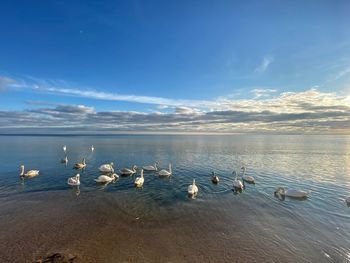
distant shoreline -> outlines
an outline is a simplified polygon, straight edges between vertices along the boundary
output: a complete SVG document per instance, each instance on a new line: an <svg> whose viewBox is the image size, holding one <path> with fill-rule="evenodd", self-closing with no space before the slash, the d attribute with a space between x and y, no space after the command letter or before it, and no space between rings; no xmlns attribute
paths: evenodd
<svg viewBox="0 0 350 263"><path fill-rule="evenodd" d="M70 137L74 136L78 137L82 137L86 136L87 137L92 136L96 137L113 136L350 136L350 134L299 134L289 133L291 134L285 133L117 133L95 134L85 134L69 133L65 134L55 133L46 133L48 134L40 133L0 133L0 136L28 136L39 137L43 136L52 137Z"/></svg>

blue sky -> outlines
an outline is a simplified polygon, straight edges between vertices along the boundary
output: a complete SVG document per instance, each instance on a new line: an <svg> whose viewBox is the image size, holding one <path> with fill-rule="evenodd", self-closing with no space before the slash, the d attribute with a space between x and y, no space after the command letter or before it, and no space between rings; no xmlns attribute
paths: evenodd
<svg viewBox="0 0 350 263"><path fill-rule="evenodd" d="M350 1L100 1L0 1L0 123L3 129L45 128L55 130L83 129L117 131L151 131L188 132L277 132L318 133L331 132L348 133L350 82ZM90 119L99 117L96 126L87 121L73 122L71 118ZM226 117L216 123L208 116L216 114ZM119 112L130 118L120 120ZM242 114L250 114L256 117L242 118ZM36 124L38 119L45 119L45 123ZM291 118L290 114L302 114ZM110 113L114 118L107 118Z"/></svg>

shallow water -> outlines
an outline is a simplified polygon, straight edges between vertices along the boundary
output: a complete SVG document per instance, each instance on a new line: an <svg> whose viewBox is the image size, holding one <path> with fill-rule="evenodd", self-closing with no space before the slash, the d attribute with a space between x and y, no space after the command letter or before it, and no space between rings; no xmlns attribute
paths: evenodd
<svg viewBox="0 0 350 263"><path fill-rule="evenodd" d="M232 136L0 136L0 248L0 262L29 262L51 252L66 251L77 255L80 262L230 262L234 261L247 262L350 262L350 211L345 202L345 197L350 195L350 136L278 136L236 135ZM117 170L126 167L149 165L158 160L162 169L172 162L173 174L170 178L161 178L151 172L145 173L144 188L138 189L132 184L136 176L121 177L115 182L105 186L96 184L93 179L99 175L98 166L104 163L115 162ZM235 194L232 190L232 169L239 171L242 165L247 166L247 174L255 177L257 183L253 185L248 184L242 193ZM307 200L279 199L272 194L277 186L301 188L312 191ZM80 172L81 182L79 189L67 185L67 178L75 174L72 165L86 157L87 168ZM29 169L40 169L40 176L23 180L19 179L19 166L22 162ZM187 196L186 189L194 177L199 188L199 193L194 200ZM69 162L67 167L59 162L64 156L62 145L67 145ZM220 183L214 186L210 179L211 170L220 176ZM93 153L89 150L92 144L96 147Z"/></svg>

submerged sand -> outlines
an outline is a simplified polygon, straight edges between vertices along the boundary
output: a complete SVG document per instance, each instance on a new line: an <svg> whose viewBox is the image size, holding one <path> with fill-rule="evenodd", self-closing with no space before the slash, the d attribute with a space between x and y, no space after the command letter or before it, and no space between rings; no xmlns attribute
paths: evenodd
<svg viewBox="0 0 350 263"><path fill-rule="evenodd" d="M154 205L152 213L144 213L142 207L151 205L138 200L130 201L127 194L86 192L77 197L73 192L59 191L21 194L2 199L0 222L0 262L32 262L54 253L77 256L73 262L288 262L325 261L318 252L315 245L304 242L304 238L300 236L300 243L296 242L298 233L287 233L294 242L276 236L276 227L285 233L289 228L283 228L278 219L275 223L271 213L280 213L280 217L286 216L261 203L262 208L260 212L248 205L251 200L247 196L245 204L234 202L226 202L220 204L220 200L207 201L201 200L191 200L175 203L165 209Z"/></svg>

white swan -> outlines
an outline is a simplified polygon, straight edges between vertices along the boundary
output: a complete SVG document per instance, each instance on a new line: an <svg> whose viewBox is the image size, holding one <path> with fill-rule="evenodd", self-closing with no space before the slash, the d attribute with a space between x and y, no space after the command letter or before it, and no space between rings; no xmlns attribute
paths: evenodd
<svg viewBox="0 0 350 263"><path fill-rule="evenodd" d="M137 166L135 165L131 168L133 169L124 168L120 170L121 175L132 175L136 173Z"/></svg>
<svg viewBox="0 0 350 263"><path fill-rule="evenodd" d="M157 164L158 166L158 162L155 162L154 165L155 166L149 165L141 167L144 169L142 170L149 171L157 171L158 169Z"/></svg>
<svg viewBox="0 0 350 263"><path fill-rule="evenodd" d="M66 155L64 159L61 159L61 163L67 164L68 162L68 158Z"/></svg>
<svg viewBox="0 0 350 263"><path fill-rule="evenodd" d="M67 149L66 145L63 146L63 150L66 154Z"/></svg>
<svg viewBox="0 0 350 263"><path fill-rule="evenodd" d="M235 177L235 179L233 183L233 186L235 190L243 190L244 186L242 182L242 181L237 179L237 175L236 171L233 171L232 173Z"/></svg>
<svg viewBox="0 0 350 263"><path fill-rule="evenodd" d="M198 192L198 188L195 183L195 179L193 179L193 183L190 185L189 185L187 190L189 195L196 195Z"/></svg>
<svg viewBox="0 0 350 263"><path fill-rule="evenodd" d="M164 169L163 168L160 172L159 170L159 174L158 172L159 176L168 176L172 175L172 168L171 163L169 163L169 167L168 170Z"/></svg>
<svg viewBox="0 0 350 263"><path fill-rule="evenodd" d="M143 169L141 169L141 173L140 177L138 177L136 178L134 183L136 187L140 187L142 186L144 182Z"/></svg>
<svg viewBox="0 0 350 263"><path fill-rule="evenodd" d="M83 157L82 163L75 163L73 167L75 169L82 169L86 167L85 157L84 159Z"/></svg>
<svg viewBox="0 0 350 263"><path fill-rule="evenodd" d="M112 162L109 164L104 164L99 167L99 171L105 173L113 173L114 171L114 163Z"/></svg>
<svg viewBox="0 0 350 263"><path fill-rule="evenodd" d="M346 199L347 206L349 206L350 208L350 197L349 195Z"/></svg>
<svg viewBox="0 0 350 263"><path fill-rule="evenodd" d="M245 174L246 172L246 167L243 166L241 169L243 170L242 179L246 182L251 184L255 184L255 180L253 176L250 176Z"/></svg>
<svg viewBox="0 0 350 263"><path fill-rule="evenodd" d="M94 152L94 147L95 146L91 145L91 152Z"/></svg>
<svg viewBox="0 0 350 263"><path fill-rule="evenodd" d="M291 188L286 190L282 187L278 187L274 193L275 195L279 195L284 196L298 198L307 198L310 193L311 192L303 190L297 189L295 189Z"/></svg>
<svg viewBox="0 0 350 263"><path fill-rule="evenodd" d="M68 179L67 182L69 185L76 186L80 185L80 176L81 175L77 174L75 176Z"/></svg>
<svg viewBox="0 0 350 263"><path fill-rule="evenodd" d="M215 172L212 172L212 179L211 179L214 184L217 184L219 182L219 178L216 174L215 176Z"/></svg>
<svg viewBox="0 0 350 263"><path fill-rule="evenodd" d="M100 183L108 183L115 180L119 178L119 177L120 176L115 173L108 175L101 175L96 179L94 179L95 182Z"/></svg>
<svg viewBox="0 0 350 263"><path fill-rule="evenodd" d="M25 173L24 166L25 165L21 165L20 168L21 169L20 176L31 177L33 177L39 175L39 170L30 170Z"/></svg>

